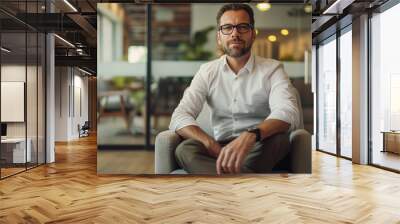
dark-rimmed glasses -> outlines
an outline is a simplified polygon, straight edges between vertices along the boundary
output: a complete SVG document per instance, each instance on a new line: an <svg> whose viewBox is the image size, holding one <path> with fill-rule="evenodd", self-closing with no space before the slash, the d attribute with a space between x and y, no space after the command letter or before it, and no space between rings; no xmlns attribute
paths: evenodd
<svg viewBox="0 0 400 224"><path fill-rule="evenodd" d="M219 29L224 35L229 35L233 33L234 28L241 34L243 34L249 32L254 27L250 24L246 23L241 23L236 25L230 24L225 24L220 26Z"/></svg>

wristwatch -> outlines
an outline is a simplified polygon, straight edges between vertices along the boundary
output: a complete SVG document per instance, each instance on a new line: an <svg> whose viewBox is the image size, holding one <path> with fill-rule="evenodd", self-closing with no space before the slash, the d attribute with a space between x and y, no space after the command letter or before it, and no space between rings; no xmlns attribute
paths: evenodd
<svg viewBox="0 0 400 224"><path fill-rule="evenodd" d="M260 141L261 140L261 136L260 129L256 127L251 127L253 128L249 128L248 127L247 132L252 133L254 133L256 136L256 142Z"/></svg>

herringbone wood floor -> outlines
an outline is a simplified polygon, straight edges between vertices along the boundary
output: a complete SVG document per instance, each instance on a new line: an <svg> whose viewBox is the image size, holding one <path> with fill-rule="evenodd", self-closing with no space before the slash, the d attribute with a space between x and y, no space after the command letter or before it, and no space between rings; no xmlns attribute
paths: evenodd
<svg viewBox="0 0 400 224"><path fill-rule="evenodd" d="M92 137L80 141L57 145L55 164L43 166L4 180L0 182L0 223L173 223L382 223L400 223L400 175L368 166L351 165L351 162L318 152L313 152L313 175L273 175L230 177L166 177L96 176L96 140Z"/></svg>

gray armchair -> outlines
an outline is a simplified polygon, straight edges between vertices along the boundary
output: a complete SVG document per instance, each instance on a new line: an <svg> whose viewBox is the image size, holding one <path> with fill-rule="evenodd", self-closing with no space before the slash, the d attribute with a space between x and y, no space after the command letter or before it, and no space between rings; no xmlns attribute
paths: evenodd
<svg viewBox="0 0 400 224"><path fill-rule="evenodd" d="M298 129L290 132L290 145L291 149L289 153L273 170L277 172L302 173L311 173L311 136L305 129ZM175 159L175 148L179 145L182 140L182 138L173 131L169 130L160 133L156 136L155 145L155 174L185 174L188 173L179 167ZM210 113L207 104L205 104L202 111L199 115L197 120L203 130L207 133L212 136L212 133L210 123ZM297 93L297 98L299 105L301 116L301 128L303 128L303 124L300 98Z"/></svg>

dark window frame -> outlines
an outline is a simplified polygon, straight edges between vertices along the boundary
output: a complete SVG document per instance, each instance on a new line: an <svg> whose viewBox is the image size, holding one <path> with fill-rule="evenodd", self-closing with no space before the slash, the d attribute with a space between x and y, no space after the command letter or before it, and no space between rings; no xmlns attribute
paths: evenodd
<svg viewBox="0 0 400 224"><path fill-rule="evenodd" d="M341 75L340 56L340 37L346 33L352 31L352 23L348 21L352 17L344 17L342 20L337 21L342 23L343 28L335 24L331 26L336 28L335 32L320 40L316 44L316 53L315 51L316 59L316 151L322 152L331 155L351 161L353 159L346 156L342 155L341 150L341 130L340 107L341 100L340 93L340 80ZM319 52L318 50L321 45L331 42L332 41L336 41L336 58L335 62L336 66L336 124L336 152L334 153L324 150L319 147L319 117L318 115L320 106L318 101L319 93Z"/></svg>

